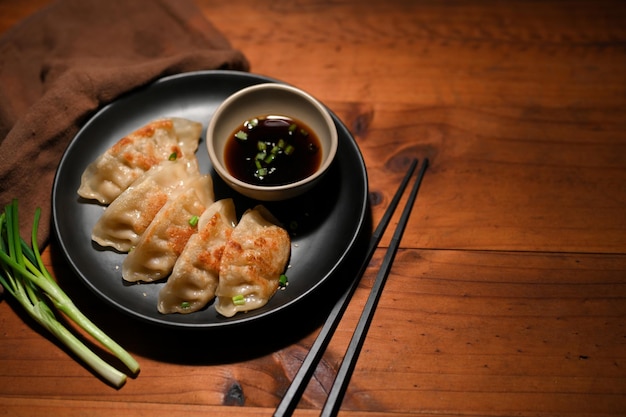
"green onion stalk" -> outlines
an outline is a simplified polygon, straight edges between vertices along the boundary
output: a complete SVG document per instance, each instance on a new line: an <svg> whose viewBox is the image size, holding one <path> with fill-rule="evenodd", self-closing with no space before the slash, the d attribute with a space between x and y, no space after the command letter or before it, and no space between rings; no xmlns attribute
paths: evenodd
<svg viewBox="0 0 626 417"><path fill-rule="evenodd" d="M17 200L13 200L0 215L0 283L24 308L31 317L51 333L71 351L108 383L119 389L126 381L127 375L105 361L90 349L57 319L52 307L61 312L105 347L129 369L132 375L138 374L140 368L138 362L125 350L88 319L62 290L53 278L43 263L37 241L37 232L41 210L37 208L35 212L30 247L19 234L18 208Z"/></svg>

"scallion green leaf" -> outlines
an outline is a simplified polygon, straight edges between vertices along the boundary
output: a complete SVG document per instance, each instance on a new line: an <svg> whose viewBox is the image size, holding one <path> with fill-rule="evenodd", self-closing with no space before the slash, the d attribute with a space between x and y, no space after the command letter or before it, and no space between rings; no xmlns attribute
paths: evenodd
<svg viewBox="0 0 626 417"><path fill-rule="evenodd" d="M41 210L36 208L31 237L31 247L19 236L18 205L17 200L13 200L0 215L0 283L23 307L28 314L110 384L119 387L125 383L127 376L116 368L106 362L90 349L58 320L53 310L52 306L92 336L118 358L135 375L139 370L139 365L133 357L87 318L74 304L70 298L65 294L43 264L37 242L37 231Z"/></svg>

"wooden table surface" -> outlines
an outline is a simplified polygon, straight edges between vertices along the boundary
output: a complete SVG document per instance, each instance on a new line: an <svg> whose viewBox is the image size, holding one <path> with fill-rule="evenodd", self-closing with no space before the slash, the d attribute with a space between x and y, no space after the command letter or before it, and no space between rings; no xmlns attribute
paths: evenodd
<svg viewBox="0 0 626 417"><path fill-rule="evenodd" d="M340 412L342 416L597 416L626 415L626 24L626 3L619 1L367 1L281 0L272 2L197 0L209 20L249 59L252 71L297 85L324 101L348 126L360 147L368 171L373 223L379 221L410 158L430 158L430 165ZM255 345L224 348L230 341L201 336L154 334L99 302L73 275L55 244L45 250L46 261L68 293L76 298L83 310L136 356L143 370L118 391L105 384L52 341L5 298L0 303L0 415L127 416L271 415L317 334L323 318L314 306L302 319L302 326L272 340L242 340ZM383 239L295 415L315 416L321 409L391 236L388 232ZM1 0L0 32L49 3L45 0ZM298 63L286 61L281 51L299 56Z"/></svg>

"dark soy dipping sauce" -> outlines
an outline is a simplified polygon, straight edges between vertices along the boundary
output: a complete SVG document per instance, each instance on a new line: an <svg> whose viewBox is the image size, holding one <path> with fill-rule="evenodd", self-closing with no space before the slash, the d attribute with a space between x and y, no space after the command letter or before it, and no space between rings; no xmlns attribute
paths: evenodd
<svg viewBox="0 0 626 417"><path fill-rule="evenodd" d="M233 131L225 146L225 165L230 174L242 181L258 185L276 186L292 183L305 178L314 173L320 166L322 153L319 140L314 132L307 126L299 120L279 115L270 115L250 119L246 121Z"/></svg>

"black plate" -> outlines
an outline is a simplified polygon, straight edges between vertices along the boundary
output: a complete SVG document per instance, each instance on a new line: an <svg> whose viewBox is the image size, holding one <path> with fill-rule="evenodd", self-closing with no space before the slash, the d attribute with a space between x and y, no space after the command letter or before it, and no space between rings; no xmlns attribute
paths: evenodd
<svg viewBox="0 0 626 417"><path fill-rule="evenodd" d="M322 183L304 196L280 203L266 203L267 207L286 225L298 226L292 233L292 254L288 271L289 285L285 290L280 291L261 309L227 318L218 315L212 305L201 311L186 315L173 314L161 315L156 308L158 293L163 283L126 285L121 276L121 265L124 255L108 250L99 249L91 242L91 229L104 210L102 206L80 199L77 194L81 175L86 166L123 136L144 124L159 117L178 116L202 122L205 130L216 107L229 95L247 86L265 82L280 82L263 76L231 71L202 71L167 77L134 92L105 107L86 123L67 148L58 168L53 187L53 219L58 240L70 264L87 286L107 302L136 318L156 324L177 328L213 328L245 323L274 314L288 306L297 303L330 278L346 258L363 229L366 220L368 186L365 165L355 141L348 130L336 116L331 112L339 133L339 146L336 159ZM209 161L203 135L197 154L202 172L213 173L216 198L233 197L239 214L257 203L231 191L215 174Z"/></svg>

